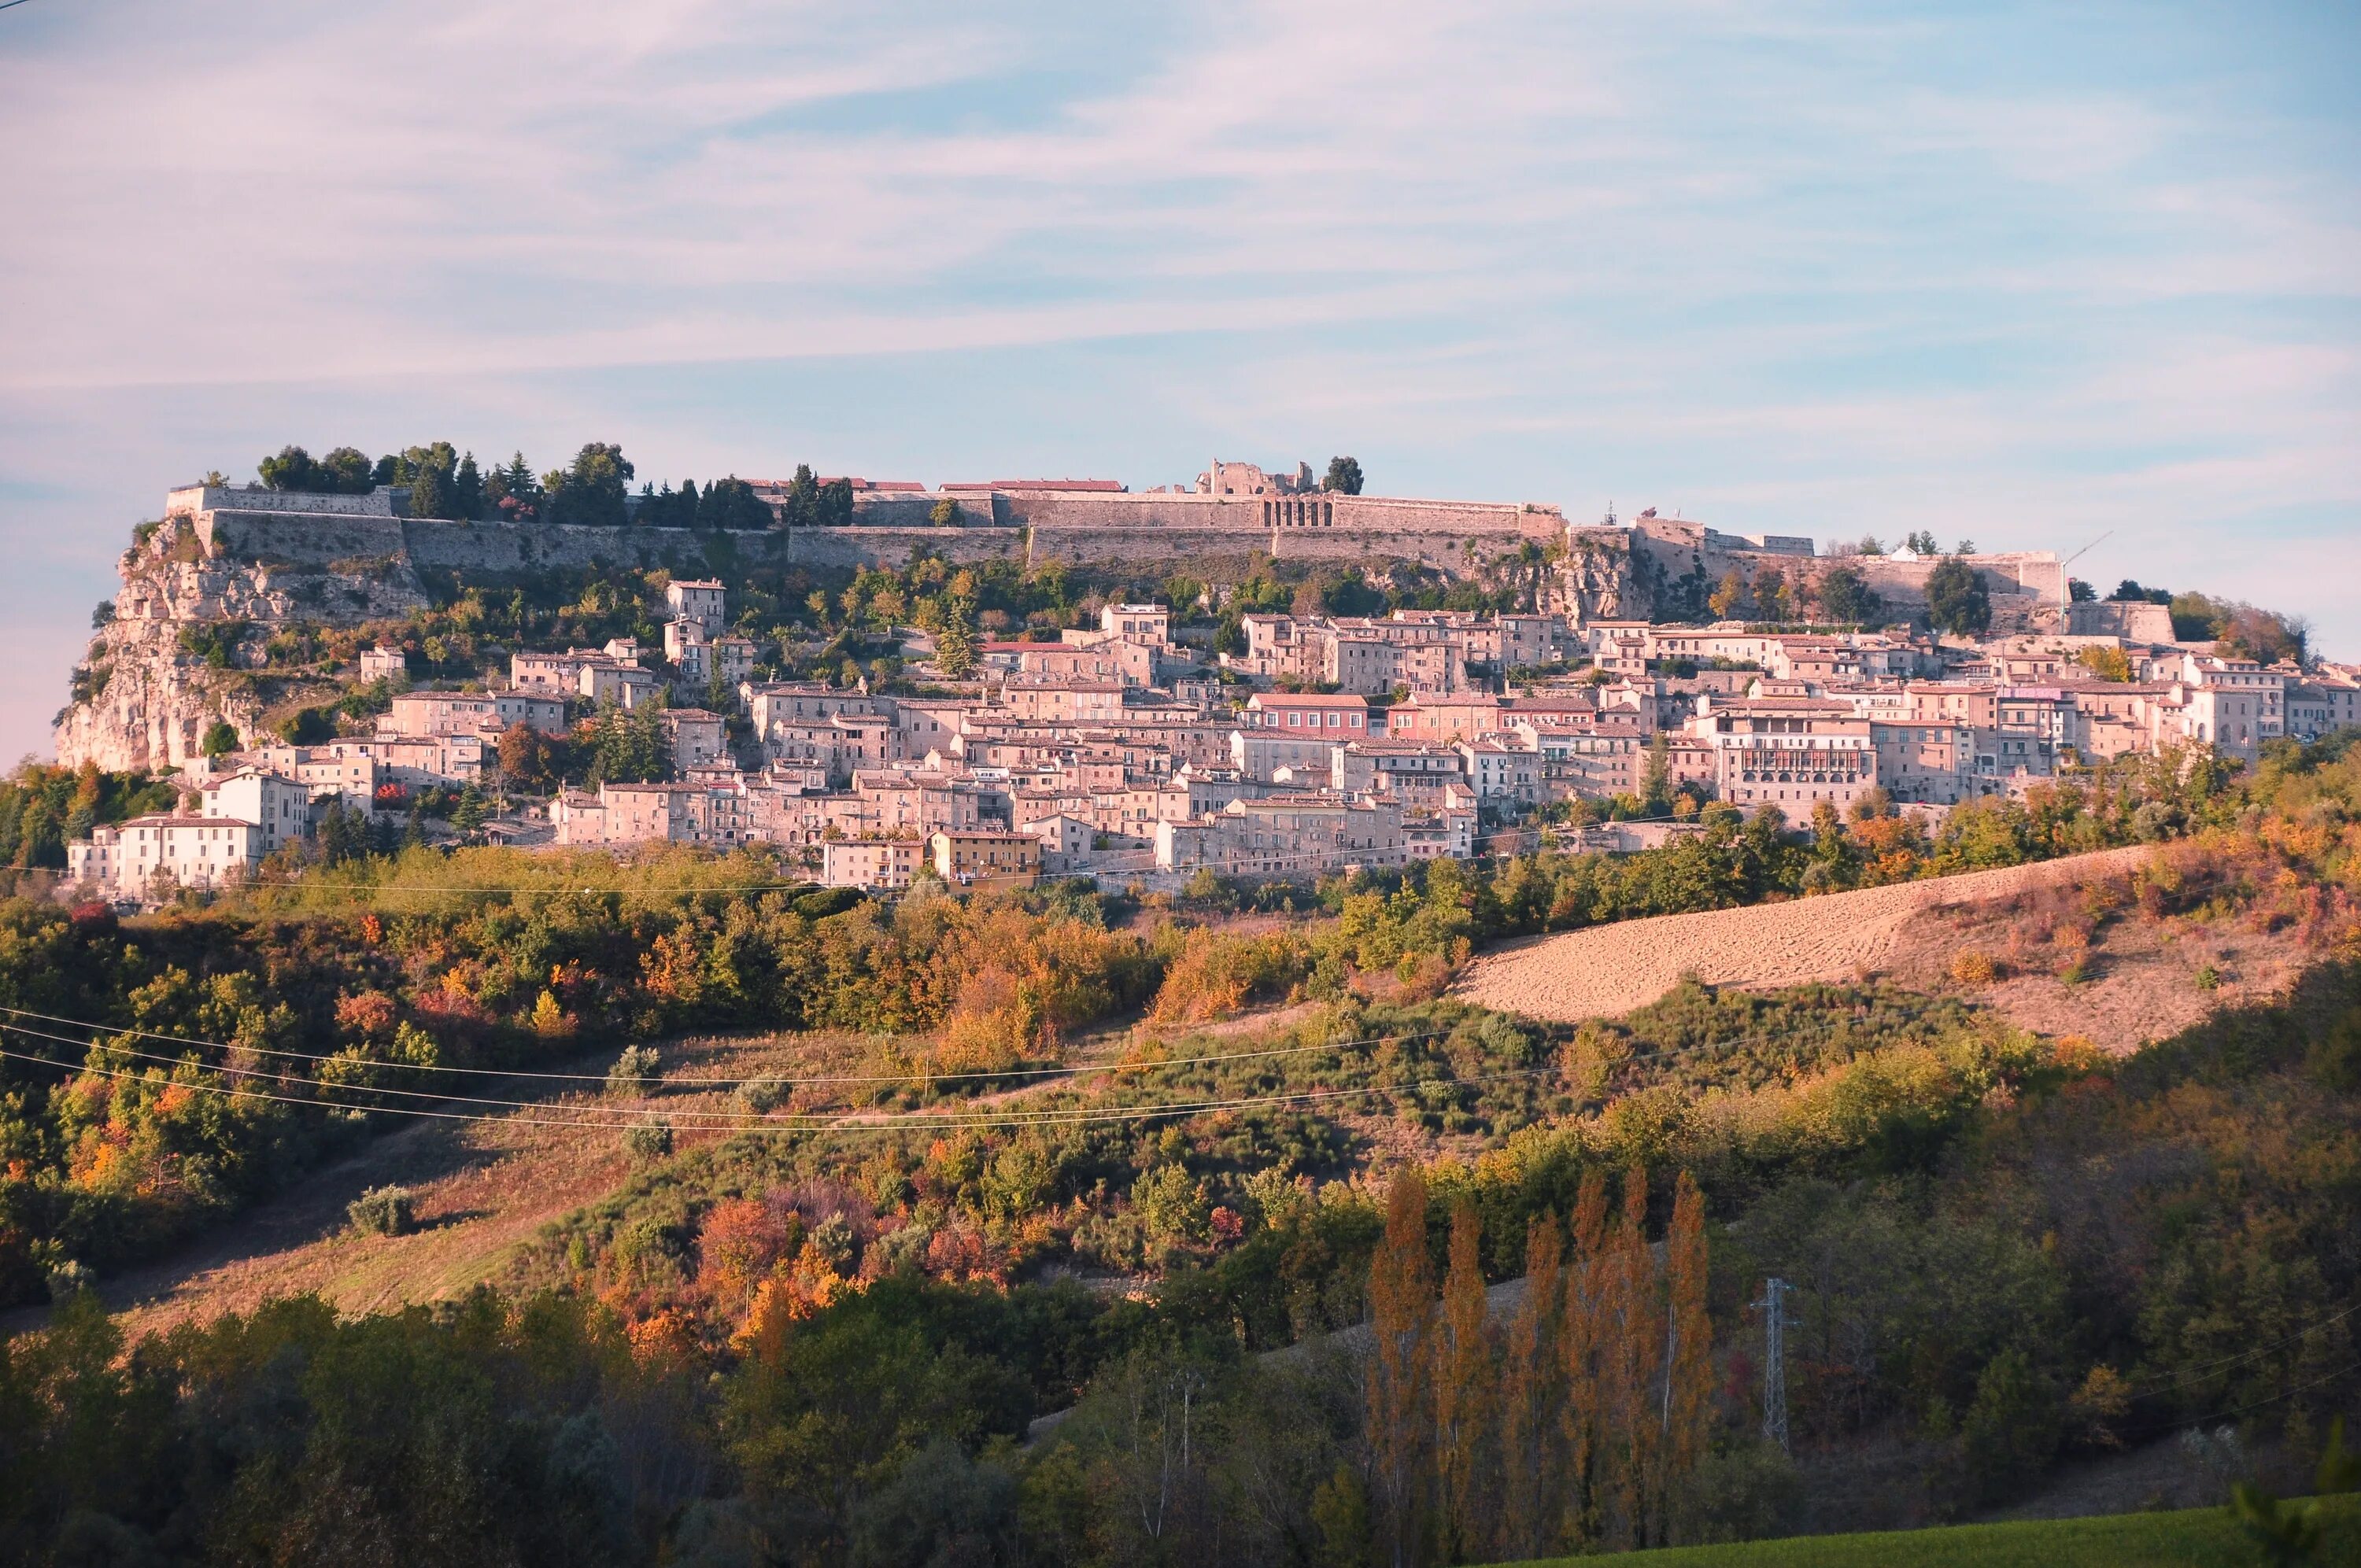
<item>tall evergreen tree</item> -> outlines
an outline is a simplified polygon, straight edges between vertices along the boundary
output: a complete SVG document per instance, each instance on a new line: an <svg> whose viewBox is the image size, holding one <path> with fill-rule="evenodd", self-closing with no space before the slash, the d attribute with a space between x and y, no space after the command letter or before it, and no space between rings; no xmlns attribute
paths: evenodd
<svg viewBox="0 0 2361 1568"><path fill-rule="evenodd" d="M471 450L464 455L453 478L453 499L456 505L456 517L470 520L479 519L483 514L485 502L484 481Z"/></svg>

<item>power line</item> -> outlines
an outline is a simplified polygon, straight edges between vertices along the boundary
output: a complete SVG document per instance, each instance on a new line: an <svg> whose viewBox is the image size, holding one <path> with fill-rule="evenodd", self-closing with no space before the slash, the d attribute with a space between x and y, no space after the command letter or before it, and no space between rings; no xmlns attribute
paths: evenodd
<svg viewBox="0 0 2361 1568"><path fill-rule="evenodd" d="M825 1121L810 1113L734 1114L695 1112L678 1113L668 1118L700 1129L810 1131L842 1130L888 1130L898 1125L946 1128L1017 1126L1133 1120L1270 1105L1309 1103L1367 1094L1468 1086L1529 1078L1557 1071L1554 1063L1464 1077L1417 1080L1407 1083L1348 1086L1147 1106L1094 1107L1086 1105L1014 1115L959 1118L926 1113L899 1113L885 1116L852 1113ZM628 1120L614 1120L585 1106L591 1114L548 1118L522 1117L514 1112L542 1108L542 1102L508 1101L310 1081L322 1090L438 1099L438 1103L502 1107L498 1115L441 1112L412 1107L357 1104L173 1080L173 1086L214 1095L368 1114L406 1115L467 1122L584 1127L627 1127L648 1120L645 1111L615 1111ZM34 1054L0 1049L0 1056L71 1073L86 1072L119 1080L155 1082L151 1074L71 1064ZM1770 1036L1626 1056L1622 1062L1666 1058L1764 1043ZM14 1025L0 1025L9 1031L71 1044L73 1040ZM203 1067L178 1058L151 1059ZM1290 1049L1335 1049L1335 1046Z"/></svg>
<svg viewBox="0 0 2361 1568"><path fill-rule="evenodd" d="M2209 1422L2244 1414L2268 1406L2361 1370L2361 1361L2356 1361L2301 1384L2260 1399L2185 1421L2175 1420L2147 1430L2158 1431L2169 1426L2201 1427Z"/></svg>
<svg viewBox="0 0 2361 1568"><path fill-rule="evenodd" d="M857 1112L825 1121L807 1113L800 1116L714 1117L699 1112L657 1118L643 1111L618 1113L630 1120L570 1117L544 1118L438 1111L414 1107L373 1107L175 1080L165 1085L231 1099L242 1099L366 1114L402 1115L447 1121L619 1130L657 1120L687 1124L694 1130L891 1131L905 1127L936 1130L1126 1122L1275 1105L1302 1103L1428 1088L1448 1088L1530 1077L1556 1070L1552 1065L1461 1078L1421 1080L1400 1084L1334 1087L1280 1094L1116 1107L1083 1106L1016 1115L952 1117L916 1112L868 1116ZM121 1069L73 1066L34 1055L0 1048L0 1057L73 1073L87 1073L119 1080L154 1083L148 1075ZM478 1103L454 1095L445 1103Z"/></svg>
<svg viewBox="0 0 2361 1568"><path fill-rule="evenodd" d="M1194 1066L1411 1041L1447 1035L1447 1030L1156 1061L1085 1064L897 1075L848 1075L795 1078L766 1074L745 1078L708 1078L558 1072L454 1065L367 1061L343 1056L251 1046L129 1028L0 1005L0 1014L126 1036L312 1062L348 1062L411 1070L595 1083L630 1082L728 1087L761 1082L797 1087L810 1085L928 1084L957 1080L1060 1076L1081 1070L1141 1070ZM71 1044L82 1042L12 1025L0 1025L22 1033ZM179 1063L181 1058L156 1056L148 1058ZM214 1070L253 1072L223 1065Z"/></svg>
<svg viewBox="0 0 2361 1568"><path fill-rule="evenodd" d="M2356 1304L2291 1332L2266 1345L2204 1363L2189 1369L2177 1380L2135 1392L2127 1397L2131 1398L2147 1398L2184 1387L2202 1378L2202 1375L2213 1369L2253 1360L2294 1343L2322 1329L2361 1311L2361 1304Z"/></svg>

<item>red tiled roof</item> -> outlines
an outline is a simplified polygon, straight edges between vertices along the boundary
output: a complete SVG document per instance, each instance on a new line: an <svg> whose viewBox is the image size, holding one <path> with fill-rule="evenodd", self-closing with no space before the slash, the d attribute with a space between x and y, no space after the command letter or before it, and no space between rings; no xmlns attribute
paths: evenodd
<svg viewBox="0 0 2361 1568"><path fill-rule="evenodd" d="M1013 490L1081 491L1123 493L1126 488L1119 482L1110 479L1024 478L1020 479L996 479L987 482L947 482L941 487L945 491L997 489Z"/></svg>

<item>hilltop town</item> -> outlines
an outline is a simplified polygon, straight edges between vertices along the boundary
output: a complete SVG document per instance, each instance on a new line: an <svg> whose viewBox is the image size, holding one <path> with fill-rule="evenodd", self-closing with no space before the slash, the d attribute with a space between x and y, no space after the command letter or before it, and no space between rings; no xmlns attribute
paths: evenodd
<svg viewBox="0 0 2361 1568"><path fill-rule="evenodd" d="M588 446L571 472L485 483L416 449L349 484L184 488L137 533L57 729L60 762L176 776L180 807L96 826L68 848L68 883L127 905L248 881L312 860L406 840L602 848L771 846L827 885L891 891L930 873L956 885L1013 885L1052 875L1175 888L1205 875L1268 882L1530 848L1637 850L1696 829L1708 802L1782 813L1937 812L2125 755L2195 744L2253 759L2267 741L2361 723L2361 671L2306 659L2300 634L2263 612L2124 585L2105 598L2052 554L1735 533L1655 514L1576 525L1555 507L1367 497L1342 458L1325 479L1215 460L1191 484L1138 491L1088 478L934 485L797 477L628 492L620 454Z"/></svg>

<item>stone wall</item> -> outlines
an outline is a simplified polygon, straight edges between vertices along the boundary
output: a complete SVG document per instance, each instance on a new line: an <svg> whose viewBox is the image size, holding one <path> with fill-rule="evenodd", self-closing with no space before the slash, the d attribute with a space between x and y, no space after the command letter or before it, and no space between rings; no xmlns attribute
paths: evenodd
<svg viewBox="0 0 2361 1568"><path fill-rule="evenodd" d="M1299 560L1413 560L1449 572L1471 570L1470 558L1528 543L1552 544L1563 535L1564 520L1554 509L1332 497L1334 523L1265 526L1260 498L1016 492L960 498L964 516L956 527L934 527L928 520L939 495L892 492L858 495L853 527L731 533L725 537L737 562L752 566L900 565L917 548L960 562L1058 560L1071 565L1246 562L1257 554ZM237 560L314 566L401 560L417 568L501 575L614 565L708 571L711 534L685 530L475 522L225 508L195 515L198 531L213 555Z"/></svg>
<svg viewBox="0 0 2361 1568"><path fill-rule="evenodd" d="M1637 574L1657 590L1698 571L1713 585L1734 570L1750 579L1764 569L1777 569L1789 583L1816 583L1839 566L1855 569L1897 619L1924 614L1927 579L1940 563L1940 557L1905 558L1861 555L1799 555L1785 546L1759 550L1735 537L1687 521L1642 517L1629 531L1631 548L1644 564ZM1995 630L2056 630L2062 620L2068 597L2064 569L2054 553L1978 554L1964 558L1978 572L1993 601ZM1670 612L1670 606L1641 604L1634 613Z"/></svg>
<svg viewBox="0 0 2361 1568"><path fill-rule="evenodd" d="M166 515L197 514L222 510L318 515L394 517L407 512L411 488L404 486L380 486L363 495L276 491L258 487L192 486L168 491Z"/></svg>

